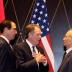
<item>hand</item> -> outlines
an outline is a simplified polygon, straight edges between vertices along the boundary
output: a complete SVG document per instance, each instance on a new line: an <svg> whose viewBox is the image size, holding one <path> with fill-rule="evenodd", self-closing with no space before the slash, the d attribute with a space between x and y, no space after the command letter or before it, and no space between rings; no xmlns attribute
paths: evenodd
<svg viewBox="0 0 72 72"><path fill-rule="evenodd" d="M43 58L42 63L45 64L47 63L47 60L45 56L43 56Z"/></svg>
<svg viewBox="0 0 72 72"><path fill-rule="evenodd" d="M46 57L42 54L39 52L39 53L34 55L35 60L36 58L37 63L39 63L43 62L43 64L46 60Z"/></svg>

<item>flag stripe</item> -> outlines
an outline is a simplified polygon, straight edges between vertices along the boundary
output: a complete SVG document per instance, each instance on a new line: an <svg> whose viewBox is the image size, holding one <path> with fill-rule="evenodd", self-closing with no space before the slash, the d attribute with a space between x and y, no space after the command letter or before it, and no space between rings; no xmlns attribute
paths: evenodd
<svg viewBox="0 0 72 72"><path fill-rule="evenodd" d="M46 57L47 57L47 59L49 66L49 71L47 72L54 72L54 69L52 63L49 58L48 55L47 51L44 47L42 41L42 39L39 44L40 47L44 49ZM49 36L48 34L48 37L45 38L49 39L50 42ZM49 44L51 43L49 42L48 42ZM48 47L47 46L47 48L48 48ZM54 58L54 57L53 56L53 58Z"/></svg>
<svg viewBox="0 0 72 72"><path fill-rule="evenodd" d="M48 36L45 36L41 38L42 43L48 56L51 62L53 68L54 70L54 58L53 53L50 46L46 37Z"/></svg>

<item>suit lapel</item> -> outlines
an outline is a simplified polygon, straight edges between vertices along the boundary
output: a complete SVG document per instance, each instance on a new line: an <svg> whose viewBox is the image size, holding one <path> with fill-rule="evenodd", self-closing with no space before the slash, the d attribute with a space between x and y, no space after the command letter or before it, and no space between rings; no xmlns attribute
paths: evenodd
<svg viewBox="0 0 72 72"><path fill-rule="evenodd" d="M32 53L28 44L25 42L25 50L24 50L28 56L29 55L31 58L32 54Z"/></svg>
<svg viewBox="0 0 72 72"><path fill-rule="evenodd" d="M71 50L65 57L62 62L59 69L60 70L64 67L69 60L70 58L69 57L71 56L72 52Z"/></svg>

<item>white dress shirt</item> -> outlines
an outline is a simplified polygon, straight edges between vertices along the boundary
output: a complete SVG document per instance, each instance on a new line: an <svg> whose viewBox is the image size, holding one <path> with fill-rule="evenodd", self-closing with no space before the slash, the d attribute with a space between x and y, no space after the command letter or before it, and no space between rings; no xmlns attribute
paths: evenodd
<svg viewBox="0 0 72 72"><path fill-rule="evenodd" d="M32 49L33 45L26 39L26 41L29 46L32 53L33 55L33 47ZM46 66L47 64L47 59L44 63L43 61L43 65ZM37 55L38 53L38 51L35 45L35 51ZM39 64L38 65L39 67Z"/></svg>
<svg viewBox="0 0 72 72"><path fill-rule="evenodd" d="M33 47L32 49L33 45L26 39L26 41L29 46L32 53L33 53ZM35 45L35 47L34 50L35 48L35 53L38 54L38 50L37 49Z"/></svg>
<svg viewBox="0 0 72 72"><path fill-rule="evenodd" d="M72 49L72 47L66 50L66 54L68 54Z"/></svg>
<svg viewBox="0 0 72 72"><path fill-rule="evenodd" d="M5 36L1 35L0 36L1 37L9 44L9 41Z"/></svg>

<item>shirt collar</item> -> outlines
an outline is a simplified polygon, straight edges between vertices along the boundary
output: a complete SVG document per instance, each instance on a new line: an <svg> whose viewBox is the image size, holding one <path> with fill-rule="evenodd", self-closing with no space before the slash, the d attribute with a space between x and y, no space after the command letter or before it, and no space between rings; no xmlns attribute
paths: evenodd
<svg viewBox="0 0 72 72"><path fill-rule="evenodd" d="M66 50L67 55L72 49L72 48L70 48Z"/></svg>
<svg viewBox="0 0 72 72"><path fill-rule="evenodd" d="M9 41L5 36L1 35L0 36L1 37L5 40L6 40L6 41L9 45Z"/></svg>
<svg viewBox="0 0 72 72"><path fill-rule="evenodd" d="M33 47L34 45L30 43L30 42L27 38L26 41L29 46L32 53L33 53ZM38 51L35 45L35 49L34 47L36 53L38 54Z"/></svg>
<svg viewBox="0 0 72 72"><path fill-rule="evenodd" d="M31 48L33 46L27 38L26 41Z"/></svg>

